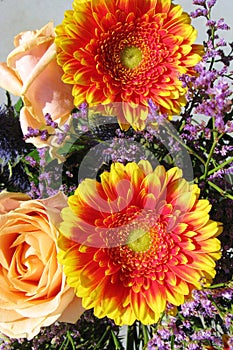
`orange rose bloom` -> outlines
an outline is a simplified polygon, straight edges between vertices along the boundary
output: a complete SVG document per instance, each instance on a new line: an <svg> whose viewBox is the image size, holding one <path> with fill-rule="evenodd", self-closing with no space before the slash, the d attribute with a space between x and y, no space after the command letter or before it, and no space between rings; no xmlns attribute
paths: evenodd
<svg viewBox="0 0 233 350"><path fill-rule="evenodd" d="M75 323L83 311L80 301L75 295L73 289L66 284L66 279L62 267L57 260L57 250L56 241L58 232L54 225L60 222L60 211L66 204L66 197L60 193L53 197L43 200L32 200L27 195L19 193L11 193L3 191L0 195L0 281L1 285L0 292L0 331L10 337L15 338L25 337L30 339L39 333L41 327L52 325L56 320Z"/></svg>
<svg viewBox="0 0 233 350"><path fill-rule="evenodd" d="M22 97L24 105L20 112L20 121L22 130L25 135L28 131L26 127L39 128L37 129L46 128L44 117L46 113L50 114L53 120L57 122L61 127L68 119L73 106L71 87L61 81L62 69L58 65L56 59L56 47L54 43L55 34L52 21L39 30L22 32L16 36L14 41L15 49L8 55L6 63L0 63L0 86L11 93ZM46 146L48 142L43 142L38 138L30 138L29 141L40 147Z"/></svg>
<svg viewBox="0 0 233 350"><path fill-rule="evenodd" d="M186 103L185 96L186 90L179 79L182 74L194 74L193 68L201 59L203 52L203 46L194 44L198 33L191 24L191 19L182 9L180 5L173 4L171 0L89 0L85 1L73 0L73 10L65 11L65 17L61 25L56 28L56 36L55 41L58 47L58 62L64 70L63 81L73 87L74 104L77 106L86 101L90 107L103 106L117 117L122 128L127 129L130 125L136 129L144 129L148 111L148 102L150 98L157 105L162 113L179 114L181 106Z"/></svg>

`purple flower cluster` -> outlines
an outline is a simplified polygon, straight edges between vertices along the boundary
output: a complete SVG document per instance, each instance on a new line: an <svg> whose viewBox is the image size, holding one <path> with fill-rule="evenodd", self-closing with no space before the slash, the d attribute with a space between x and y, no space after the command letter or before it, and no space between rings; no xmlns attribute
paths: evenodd
<svg viewBox="0 0 233 350"><path fill-rule="evenodd" d="M160 163L167 168L178 166L185 172L185 160L182 154L187 154L190 162L186 167L195 172L191 179L200 186L202 198L208 198L212 206L210 215L211 219L222 222L224 228L219 238L221 242L222 256L216 264L216 276L212 284L217 284L207 289L203 280L203 290L198 291L194 290L188 301L178 308L169 304L165 313L158 324L151 327L149 334L154 333L147 346L148 350L184 349L191 350L229 350L233 349L233 287L232 283L233 269L233 209L232 205L233 153L232 134L233 130L232 87L233 73L230 66L233 59L233 43L228 43L219 33L230 28L223 19L215 20L211 16L216 0L193 0L193 4L199 7L191 13L192 18L202 17L206 24L207 38L204 44L204 55L202 61L195 67L196 75L184 75L179 78L187 91L186 97L187 102L180 115L169 121L167 115L160 114L158 108L152 101L148 101L149 111L145 129L139 132L132 129L125 131L120 130L115 117L105 117L88 108L87 104L83 104L73 111L69 122L61 127L52 118L50 114L44 115L44 123L39 130L29 127L24 139L29 143L31 137L39 138L50 146L31 150L23 154L23 165L31 181L28 192L32 198L45 198L62 191L69 196L75 190L82 179L89 176L101 182L100 175L104 170L108 170L112 162L137 162L142 159L148 159L154 167ZM120 340L112 335L118 335L118 329L110 319L96 319L90 309L84 313L76 325L57 323L42 330L39 335L29 342L24 339L14 340L5 340L0 343L0 350L15 349L27 349L38 350L46 348L53 349L102 349L106 350L121 349ZM12 155L17 150L13 165L16 169L18 158L21 154L10 136L3 132L0 154L3 159L5 170ZM7 120L0 110L0 115L3 125ZM83 176L79 176L80 169L84 169ZM137 339L139 345L141 339L141 334Z"/></svg>
<svg viewBox="0 0 233 350"><path fill-rule="evenodd" d="M193 113L201 115L205 118L213 117L215 121L215 126L219 133L229 133L233 131L233 122L226 119L226 115L232 110L232 97L233 93L230 84L225 77L227 73L227 67L225 66L219 70L213 69L209 70L204 62L200 62L195 68L198 74L197 77L182 76L181 79L186 87L188 87L187 99L192 102L194 108ZM193 131L200 132L196 129L196 125L192 124Z"/></svg>
<svg viewBox="0 0 233 350"><path fill-rule="evenodd" d="M182 115L187 121L187 125L185 125L185 130L190 130L190 134L185 134L192 140L200 138L200 124L194 120L203 118L208 129L214 127L220 133L231 133L233 130L233 124L231 116L232 106L232 77L233 73L230 69L230 64L233 59L233 45L230 43L228 47L225 39L219 36L218 30L228 30L231 28L225 23L224 19L214 20L210 17L211 10L217 0L193 0L193 4L200 6L191 15L193 17L204 16L207 28L207 40L204 44L205 48L205 53L202 60L195 68L197 75L193 77L185 75L180 77L184 87L187 87L187 96L188 103ZM210 128L207 125L210 118L215 122Z"/></svg>
<svg viewBox="0 0 233 350"><path fill-rule="evenodd" d="M47 113L44 117L45 119L45 127L41 129L35 128L28 126L27 130L29 131L24 135L24 140L30 140L31 137L38 137L43 141L47 141L51 136L55 136L54 143L56 143L59 145L61 145L66 137L68 132L70 128L69 124L64 124L61 129L56 122L53 121L50 114Z"/></svg>
<svg viewBox="0 0 233 350"><path fill-rule="evenodd" d="M228 349L228 350L232 348L227 348L227 342L230 341L230 337L226 335L228 331L230 335L233 329L232 314L229 314L228 310L233 301L233 290L229 287L224 288L208 289L200 291L193 291L193 298L181 306L179 311L176 316L169 314L169 308L165 316L162 318L161 322L157 327L152 339L148 343L148 350L171 349L171 343L173 343L173 348L178 350L183 349L193 350L198 349Z"/></svg>
<svg viewBox="0 0 233 350"><path fill-rule="evenodd" d="M210 14L210 11L215 4L216 4L217 0L193 0L193 4L195 5L199 5L200 7L198 8L190 14L192 18L194 18L198 17L203 16L207 18Z"/></svg>
<svg viewBox="0 0 233 350"><path fill-rule="evenodd" d="M114 162L118 162L125 163L131 161L137 162L141 159L146 159L146 154L145 150L140 144L136 142L134 137L127 137L127 135L119 129L117 129L116 132L116 136L112 139L104 150L103 153L107 158L112 160Z"/></svg>
<svg viewBox="0 0 233 350"><path fill-rule="evenodd" d="M39 136L42 141L46 141L48 139L49 135L48 131L46 130L40 130L37 128L33 128L29 126L28 125L27 131L28 131L24 136L24 140L26 140L32 137L37 137Z"/></svg>

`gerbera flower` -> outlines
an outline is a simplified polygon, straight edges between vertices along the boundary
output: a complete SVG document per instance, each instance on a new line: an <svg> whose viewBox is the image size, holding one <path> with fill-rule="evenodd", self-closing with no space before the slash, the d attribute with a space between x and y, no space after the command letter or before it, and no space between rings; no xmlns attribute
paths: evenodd
<svg viewBox="0 0 233 350"><path fill-rule="evenodd" d="M203 50L203 46L194 44L197 32L190 23L190 18L179 5L175 5L169 0L88 0L84 1L74 0L73 5L73 10L66 11L64 20L56 29L57 36L55 42L58 47L58 62L64 69L63 82L73 85L74 104L78 106L86 100L90 107L120 102L117 106L110 108L111 112L116 113L121 126L126 129L131 125L136 129L144 129L147 115L148 100L152 99L155 104L159 106L161 113L178 114L181 106L185 104L185 89L180 81L179 76L185 73L194 74L193 67L200 61Z"/></svg>
<svg viewBox="0 0 233 350"><path fill-rule="evenodd" d="M118 163L112 164L110 170L100 174L101 182L86 178L78 187L74 195L68 198L69 207L63 209L62 213L63 221L61 225L58 243L60 250L58 257L64 268L68 283L75 288L77 295L82 298L84 309L94 308L95 315L100 318L107 316L120 325L125 324L131 325L137 319L146 325L157 322L161 314L165 310L167 302L177 305L182 304L190 296L193 289L200 289L204 283L210 283L215 274L215 260L220 259L220 243L216 236L222 232L221 223L209 220L210 203L204 199L198 199L200 191L197 186L189 184L182 176L182 171L175 167L166 172L163 166L157 166L154 171L148 161L141 161L137 164L132 162L125 165Z"/></svg>

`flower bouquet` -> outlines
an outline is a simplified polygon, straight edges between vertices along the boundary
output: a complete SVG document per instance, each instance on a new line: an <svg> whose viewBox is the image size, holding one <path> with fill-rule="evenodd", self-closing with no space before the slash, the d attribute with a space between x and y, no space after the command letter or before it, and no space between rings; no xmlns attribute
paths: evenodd
<svg viewBox="0 0 233 350"><path fill-rule="evenodd" d="M54 28L52 21L40 29L19 33L14 40L15 49L8 55L6 62L0 64L0 86L6 90L7 102L0 108L0 154L1 158L0 185L0 349L104 349L108 350L177 349L233 349L233 250L232 246L233 228L232 190L233 176L232 68L233 44L222 39L222 31L230 29L223 19L212 19L212 10L217 0L193 0L194 10L190 15L170 0L74 0L72 10L65 11L63 23ZM190 20L201 17L206 25L206 40L201 44L195 43L197 32ZM18 102L12 106L10 93L19 97Z"/></svg>

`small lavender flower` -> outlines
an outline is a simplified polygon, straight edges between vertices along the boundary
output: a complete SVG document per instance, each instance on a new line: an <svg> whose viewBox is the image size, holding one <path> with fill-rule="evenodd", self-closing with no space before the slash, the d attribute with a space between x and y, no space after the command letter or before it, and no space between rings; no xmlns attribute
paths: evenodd
<svg viewBox="0 0 233 350"><path fill-rule="evenodd" d="M33 166L33 168L37 166L37 162L34 158L30 156L26 156L25 159L25 161L29 163L32 168Z"/></svg>
<svg viewBox="0 0 233 350"><path fill-rule="evenodd" d="M209 0L207 1L207 5L210 9L211 8L216 4L217 0Z"/></svg>
<svg viewBox="0 0 233 350"><path fill-rule="evenodd" d="M46 141L49 137L49 134L47 130L41 130L40 135L40 137L42 141Z"/></svg>
<svg viewBox="0 0 233 350"><path fill-rule="evenodd" d="M40 159L40 163L39 163L41 167L45 166L47 162L46 163L46 159L47 147L41 147L43 148L38 148L38 152Z"/></svg>
<svg viewBox="0 0 233 350"><path fill-rule="evenodd" d="M50 127L56 128L58 127L58 123L54 122L49 113L46 113L44 117L45 119L46 125L48 126L52 126Z"/></svg>
<svg viewBox="0 0 233 350"><path fill-rule="evenodd" d="M194 343L192 343L188 345L187 350L200 350L200 344Z"/></svg>
<svg viewBox="0 0 233 350"><path fill-rule="evenodd" d="M228 341L229 350L233 350L233 336L229 338Z"/></svg>
<svg viewBox="0 0 233 350"><path fill-rule="evenodd" d="M193 4L195 5L206 6L206 0L193 0Z"/></svg>
<svg viewBox="0 0 233 350"><path fill-rule="evenodd" d="M222 18L218 20L217 23L217 28L223 30L230 30L230 26L226 23L225 24L224 18Z"/></svg>
<svg viewBox="0 0 233 350"><path fill-rule="evenodd" d="M27 134L24 135L24 140L28 140L27 139L32 137L36 137L40 135L40 130L36 128L35 129L29 126L27 128L28 133L27 131Z"/></svg>
<svg viewBox="0 0 233 350"><path fill-rule="evenodd" d="M206 8L202 9L203 8L200 8L196 9L197 10L191 12L190 15L192 18L202 17L201 16L207 17L208 13L208 10Z"/></svg>

